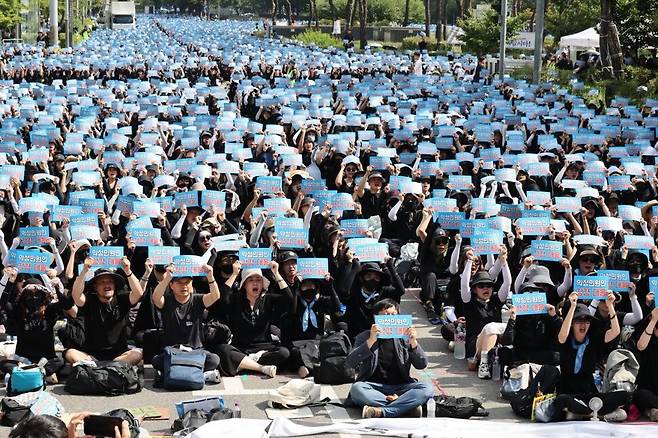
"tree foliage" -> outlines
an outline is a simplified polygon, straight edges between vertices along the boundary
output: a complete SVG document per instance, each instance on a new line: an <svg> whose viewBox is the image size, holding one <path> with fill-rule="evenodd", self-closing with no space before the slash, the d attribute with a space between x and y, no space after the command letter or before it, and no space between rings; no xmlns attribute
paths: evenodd
<svg viewBox="0 0 658 438"><path fill-rule="evenodd" d="M545 27L547 32L555 37L557 42L563 36L579 32L597 24L600 18L600 7L599 0L550 0L548 4L545 16Z"/></svg>
<svg viewBox="0 0 658 438"><path fill-rule="evenodd" d="M641 48L649 46L658 47L658 0L616 0L616 7L612 13L613 19L619 28L621 45L624 50L630 52L633 56Z"/></svg>
<svg viewBox="0 0 658 438"><path fill-rule="evenodd" d="M466 51L480 55L497 52L499 48L500 36L500 26L498 22L498 13L493 10L489 10L480 17L470 13L465 19L458 19L457 23L465 33L460 38L463 43ZM507 25L507 38L509 39L515 36L527 26L531 13L530 11L525 11L516 16L508 18Z"/></svg>
<svg viewBox="0 0 658 438"><path fill-rule="evenodd" d="M20 14L21 9L21 5L20 0L0 0L0 29L7 29L12 27L20 23L21 19Z"/></svg>

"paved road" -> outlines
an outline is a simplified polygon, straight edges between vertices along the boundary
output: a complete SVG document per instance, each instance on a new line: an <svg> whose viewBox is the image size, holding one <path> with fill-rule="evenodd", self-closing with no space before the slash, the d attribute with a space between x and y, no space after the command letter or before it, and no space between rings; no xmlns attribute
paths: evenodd
<svg viewBox="0 0 658 438"><path fill-rule="evenodd" d="M145 389L138 394L116 397L71 396L65 392L61 384L50 388L52 392L62 403L68 412L88 410L95 412L104 412L117 407L130 408L148 406L161 406L169 408L173 415L173 406L177 401L221 393L230 408L238 401L244 418L267 419L266 410L267 391L284 384L293 376L289 374L280 375L273 379L269 379L254 375L244 375L231 378L224 378L221 384L206 387L203 391L174 393L152 388L152 370L149 366L145 371ZM471 396L483 400L485 406L490 412L490 419L513 421L519 421L513 414L508 404L498 399L498 386L495 382L479 380L475 374L467 370L465 361L456 361L448 350L446 342L441 338L438 327L430 325L426 320L424 311L416 299L414 290L410 290L402 301L401 313L412 313L419 336L419 341L428 354L429 364L428 369L421 371L414 371L414 376L420 379L435 379L448 394L458 396ZM329 407L313 409L315 416L312 421L323 422L351 418L360 418L360 410ZM142 424L154 435L168 434L172 420L165 421L147 421ZM349 385L329 386L324 385L322 390L324 397L338 398L344 400L349 390ZM0 436L4 437L8 435L8 428L0 428Z"/></svg>

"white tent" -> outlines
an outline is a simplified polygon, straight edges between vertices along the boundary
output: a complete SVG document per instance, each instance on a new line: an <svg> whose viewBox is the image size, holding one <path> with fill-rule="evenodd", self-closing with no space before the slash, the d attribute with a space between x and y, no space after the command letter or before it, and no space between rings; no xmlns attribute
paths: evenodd
<svg viewBox="0 0 658 438"><path fill-rule="evenodd" d="M577 52L581 52L593 48L598 51L600 46L599 41L599 35L595 28L591 27L575 34L564 36L560 40L559 45L561 49L569 51L569 55L572 60L575 59Z"/></svg>

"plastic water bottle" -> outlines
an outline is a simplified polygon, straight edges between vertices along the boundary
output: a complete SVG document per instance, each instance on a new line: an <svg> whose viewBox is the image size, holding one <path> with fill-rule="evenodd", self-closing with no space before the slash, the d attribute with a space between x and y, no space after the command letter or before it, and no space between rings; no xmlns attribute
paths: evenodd
<svg viewBox="0 0 658 438"><path fill-rule="evenodd" d="M602 374L600 370L596 369L593 374L594 382L595 385L599 392L602 392L603 386L603 378Z"/></svg>
<svg viewBox="0 0 658 438"><path fill-rule="evenodd" d="M496 348L494 355L494 360L492 368L492 377L494 381L500 381L501 377L501 368L499 360L498 351Z"/></svg>
<svg viewBox="0 0 658 438"><path fill-rule="evenodd" d="M233 410L233 417L236 418L241 418L241 410L240 406L238 402L235 402Z"/></svg>
<svg viewBox="0 0 658 438"><path fill-rule="evenodd" d="M465 344L465 340L466 334L464 328L460 322L457 327L455 334L454 347L454 358L462 360L466 358Z"/></svg>
<svg viewBox="0 0 658 438"><path fill-rule="evenodd" d="M426 405L427 409L427 418L434 418L436 413L435 411L436 407L436 403L434 398L433 396L427 401Z"/></svg>

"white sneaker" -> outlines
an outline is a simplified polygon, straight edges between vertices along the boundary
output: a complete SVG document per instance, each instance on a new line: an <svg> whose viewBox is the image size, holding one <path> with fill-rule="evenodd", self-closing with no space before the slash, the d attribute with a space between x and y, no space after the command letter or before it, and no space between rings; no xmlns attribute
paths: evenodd
<svg viewBox="0 0 658 438"><path fill-rule="evenodd" d="M264 350L260 350L262 351L257 351L259 352L249 354L248 357L256 362L258 362L262 355L267 351Z"/></svg>
<svg viewBox="0 0 658 438"><path fill-rule="evenodd" d="M454 352L455 343L454 341L450 341L448 345L448 349L450 352Z"/></svg>
<svg viewBox="0 0 658 438"><path fill-rule="evenodd" d="M607 422L624 422L627 418L627 413L621 408L617 408L617 409L603 416L603 420Z"/></svg>
<svg viewBox="0 0 658 438"><path fill-rule="evenodd" d="M478 378L483 379L491 379L491 372L488 363L480 363L478 370Z"/></svg>
<svg viewBox="0 0 658 438"><path fill-rule="evenodd" d="M270 378L274 378L276 375L277 371L277 367L273 365L262 366L262 373L270 377Z"/></svg>
<svg viewBox="0 0 658 438"><path fill-rule="evenodd" d="M221 380L219 371L215 369L216 370L212 370L204 372L204 378L206 383L210 383L215 384L220 383Z"/></svg>

